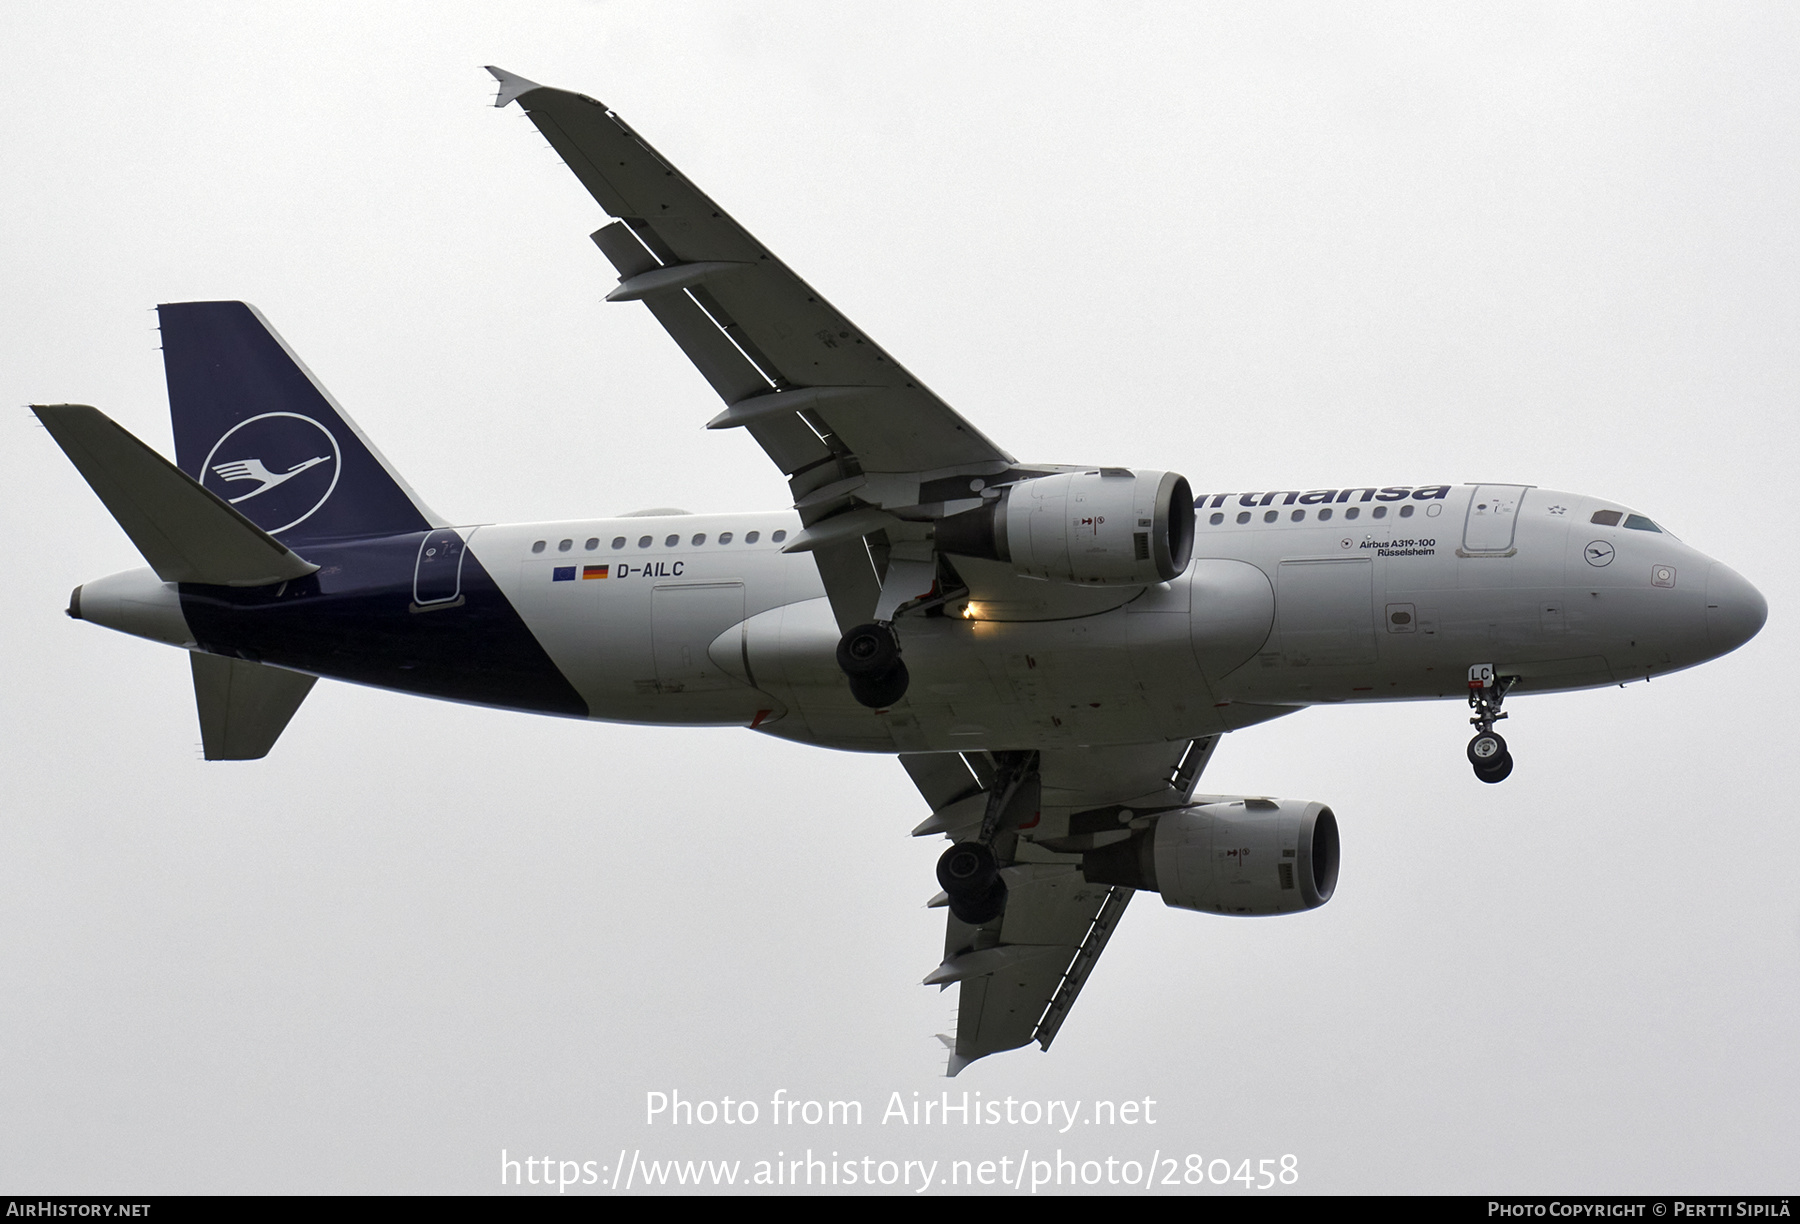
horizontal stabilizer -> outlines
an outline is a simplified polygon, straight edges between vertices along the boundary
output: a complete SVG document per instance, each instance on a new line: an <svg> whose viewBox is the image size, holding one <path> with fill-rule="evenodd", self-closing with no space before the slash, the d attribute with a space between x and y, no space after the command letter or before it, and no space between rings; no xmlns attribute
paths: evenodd
<svg viewBox="0 0 1800 1224"><path fill-rule="evenodd" d="M236 659L196 652L190 655L194 687L206 760L254 760L266 756L314 685L315 677Z"/></svg>
<svg viewBox="0 0 1800 1224"><path fill-rule="evenodd" d="M299 578L318 570L98 410L84 405L33 406L34 412L162 580L232 586L260 586Z"/></svg>

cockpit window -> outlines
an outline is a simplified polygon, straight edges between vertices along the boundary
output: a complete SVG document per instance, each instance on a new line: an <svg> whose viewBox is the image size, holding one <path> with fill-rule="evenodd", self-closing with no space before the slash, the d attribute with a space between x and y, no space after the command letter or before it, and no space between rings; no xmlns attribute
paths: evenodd
<svg viewBox="0 0 1800 1224"><path fill-rule="evenodd" d="M1594 524L1612 527L1619 525L1622 515L1620 511L1614 510L1599 510L1594 513L1590 521Z"/></svg>
<svg viewBox="0 0 1800 1224"><path fill-rule="evenodd" d="M1629 529L1661 533L1662 529L1646 517L1641 515L1632 514L1625 517L1624 526Z"/></svg>

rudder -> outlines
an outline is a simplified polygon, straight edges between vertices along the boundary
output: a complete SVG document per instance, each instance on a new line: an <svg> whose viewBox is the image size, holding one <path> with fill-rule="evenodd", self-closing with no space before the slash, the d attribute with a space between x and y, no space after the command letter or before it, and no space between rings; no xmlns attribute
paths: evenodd
<svg viewBox="0 0 1800 1224"><path fill-rule="evenodd" d="M343 539L421 531L444 524L417 497L256 309L243 302L197 302L159 305L158 310L178 466L265 531L293 547L311 540Z"/></svg>

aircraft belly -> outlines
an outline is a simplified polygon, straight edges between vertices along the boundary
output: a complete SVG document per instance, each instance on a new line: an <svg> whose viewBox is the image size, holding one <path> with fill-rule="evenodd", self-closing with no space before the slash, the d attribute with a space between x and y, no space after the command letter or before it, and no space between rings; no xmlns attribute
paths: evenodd
<svg viewBox="0 0 1800 1224"><path fill-rule="evenodd" d="M905 698L889 711L870 711L856 704L834 659L839 632L824 599L767 611L746 623L745 638L749 669L756 683L782 703L789 716L761 728L775 735L860 751L940 751L1117 744L1193 738L1226 730L1189 643L1186 609L1134 614L1122 608L1101 615L1063 621L1001 622L938 618L903 619L897 626L911 683Z"/></svg>
<svg viewBox="0 0 1800 1224"><path fill-rule="evenodd" d="M1217 678L1226 676L1252 658L1267 643L1274 623L1275 594L1263 569L1247 561L1221 558L1203 558L1194 560L1186 579L1190 592L1190 623L1193 650L1205 674Z"/></svg>

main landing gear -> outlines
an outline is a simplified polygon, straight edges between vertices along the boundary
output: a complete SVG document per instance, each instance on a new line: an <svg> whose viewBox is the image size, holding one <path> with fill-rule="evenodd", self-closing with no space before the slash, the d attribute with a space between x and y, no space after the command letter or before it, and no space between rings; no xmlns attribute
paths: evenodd
<svg viewBox="0 0 1800 1224"><path fill-rule="evenodd" d="M1470 667L1468 701L1475 714L1470 720L1477 732L1468 744L1467 755L1477 778L1485 783L1496 784L1507 778L1512 771L1514 763L1504 739L1494 729L1495 723L1509 716L1500 710L1506 693L1516 683L1517 677L1495 675L1492 665L1483 664Z"/></svg>
<svg viewBox="0 0 1800 1224"><path fill-rule="evenodd" d="M936 871L938 881L947 897L950 910L958 920L977 927L998 918L1006 907L1008 892L992 844L995 837L1014 822L1008 820L1009 811L1021 797L1021 791L1038 771L1038 753L1024 751L995 753L999 767L988 794L988 801L980 830L974 839L953 843L940 858ZM1023 799L1036 808L1035 789Z"/></svg>
<svg viewBox="0 0 1800 1224"><path fill-rule="evenodd" d="M978 840L952 844L941 857L936 868L937 879L949 899L949 909L960 920L976 927L990 921L1003 913L1008 891L1000 876L998 863L991 848Z"/></svg>
<svg viewBox="0 0 1800 1224"><path fill-rule="evenodd" d="M900 656L900 645L891 623L876 621L857 626L845 633L836 649L836 661L848 680L852 695L860 704L872 709L885 709L897 703L906 693L910 680L908 671Z"/></svg>

